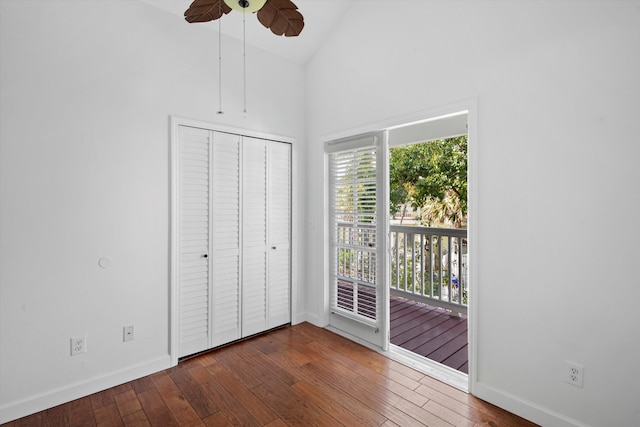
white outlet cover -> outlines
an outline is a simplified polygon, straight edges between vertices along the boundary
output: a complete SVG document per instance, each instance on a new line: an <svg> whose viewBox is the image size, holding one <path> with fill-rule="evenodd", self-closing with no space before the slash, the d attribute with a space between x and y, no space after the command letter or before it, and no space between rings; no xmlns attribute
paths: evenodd
<svg viewBox="0 0 640 427"><path fill-rule="evenodd" d="M578 364L567 360L565 363L565 380L567 383L577 387L582 388L583 386L584 367Z"/></svg>
<svg viewBox="0 0 640 427"><path fill-rule="evenodd" d="M75 356L84 353L86 353L86 336L75 336L77 337L72 337L70 340L70 352L71 356Z"/></svg>
<svg viewBox="0 0 640 427"><path fill-rule="evenodd" d="M129 325L131 326L127 326L123 327L123 340L124 342L131 341L134 339L134 325Z"/></svg>

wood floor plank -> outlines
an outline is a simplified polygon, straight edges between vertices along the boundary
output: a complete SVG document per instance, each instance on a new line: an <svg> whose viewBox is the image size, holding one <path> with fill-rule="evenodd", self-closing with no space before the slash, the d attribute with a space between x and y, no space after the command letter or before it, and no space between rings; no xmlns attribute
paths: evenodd
<svg viewBox="0 0 640 427"><path fill-rule="evenodd" d="M429 359L439 362L441 362L456 352L467 344L467 331L466 322L456 325L432 340L428 344L432 350L428 355ZM416 350L421 351L419 346Z"/></svg>
<svg viewBox="0 0 640 427"><path fill-rule="evenodd" d="M94 410L94 415L97 427L108 427L123 426L124 424L122 420L115 401L112 404L104 405ZM57 425L62 426L66 424L52 424L50 425Z"/></svg>
<svg viewBox="0 0 640 427"><path fill-rule="evenodd" d="M413 351L414 351L426 341L429 341L439 336L455 326L459 325L459 322L457 318L447 315L440 315L439 317L427 322L419 327L406 332L399 337L393 338L399 342L402 342L401 347Z"/></svg>
<svg viewBox="0 0 640 427"><path fill-rule="evenodd" d="M442 419L458 427L472 427L476 424L474 422L456 412L449 409L444 406L437 403L433 401L428 401L423 407L424 409Z"/></svg>
<svg viewBox="0 0 640 427"><path fill-rule="evenodd" d="M148 377L144 377L138 379L131 382L131 385L136 394L139 394L145 391L149 390L153 388L153 384L150 378Z"/></svg>
<svg viewBox="0 0 640 427"><path fill-rule="evenodd" d="M208 395L200 384L199 384L191 377L186 369L177 369L173 368L167 371L169 375L175 384L177 386L201 419L205 418L218 412L220 409L216 402Z"/></svg>
<svg viewBox="0 0 640 427"><path fill-rule="evenodd" d="M222 411L203 419L203 421L207 427L221 427L234 426L225 415Z"/></svg>
<svg viewBox="0 0 640 427"><path fill-rule="evenodd" d="M151 388L138 394L138 398L150 424L154 426L170 427L179 425L161 396L155 388Z"/></svg>
<svg viewBox="0 0 640 427"><path fill-rule="evenodd" d="M237 346L233 345L223 350L219 350L213 353L218 363L225 367L234 373L234 374L244 386L250 389L262 383L261 380L250 372L242 368L241 359L237 350Z"/></svg>
<svg viewBox="0 0 640 427"><path fill-rule="evenodd" d="M132 388L131 383L128 382L117 386L112 388L113 394L114 397L119 394L126 392L133 389Z"/></svg>
<svg viewBox="0 0 640 427"><path fill-rule="evenodd" d="M244 361L239 369L246 375L246 373L259 380L259 385L266 383L276 382L284 385L289 386L295 383L296 379L292 377L290 373L284 371L276 368L270 369L261 359L266 356L256 349L250 346L239 347L240 360ZM245 363L248 361L252 363ZM255 387L249 387L253 389Z"/></svg>
<svg viewBox="0 0 640 427"><path fill-rule="evenodd" d="M134 390L132 388L124 393L114 395L114 399L118 408L120 414L122 418L127 416L143 409Z"/></svg>
<svg viewBox="0 0 640 427"><path fill-rule="evenodd" d="M309 370L312 375L321 376L336 387L368 407L376 411L386 418L402 426L409 425L424 424L419 422L404 412L390 405L385 401L384 396L390 392L381 390L375 387L367 387L363 388L351 379L345 378L328 368L324 365L313 362L303 367Z"/></svg>
<svg viewBox="0 0 640 427"><path fill-rule="evenodd" d="M404 303L397 301L391 300L393 301L390 305L390 320L393 321L397 320L403 317L407 317L409 319L413 318L417 314L421 313L421 307L416 304ZM432 309L428 311L436 310Z"/></svg>
<svg viewBox="0 0 640 427"><path fill-rule="evenodd" d="M96 426L90 395L70 402L68 409L69 426Z"/></svg>
<svg viewBox="0 0 640 427"><path fill-rule="evenodd" d="M338 421L319 408L312 402L304 398L304 396L293 388L279 384L262 384L252 389L256 396L272 408L277 415L287 424L292 425L298 425L333 426L340 425Z"/></svg>
<svg viewBox="0 0 640 427"><path fill-rule="evenodd" d="M197 383L201 385L211 380L211 374L208 370L209 365L205 366L200 365L194 366L188 369L187 370L189 374ZM212 365L218 365L216 363Z"/></svg>
<svg viewBox="0 0 640 427"><path fill-rule="evenodd" d="M428 330L437 325L449 319L449 315L436 310L426 312L422 312L417 316L402 324L393 328L391 338L392 342L401 344L414 338L423 332Z"/></svg>
<svg viewBox="0 0 640 427"><path fill-rule="evenodd" d="M391 369L390 365L398 363L388 358L378 354L373 355L363 351L364 348L358 344L347 340L341 340L336 343L335 339L328 351L335 351L327 356L333 360L346 360L340 358L343 354L350 362L345 364L348 368L361 375L368 377L373 380L378 384L386 387L405 397L409 400L418 405L425 403L411 391L421 385L418 381L396 370ZM420 379L423 375L420 374L414 377ZM341 356L335 356L336 352L341 354ZM411 370L413 376L417 371Z"/></svg>
<svg viewBox="0 0 640 427"><path fill-rule="evenodd" d="M154 375L151 378L157 391L160 395L171 413L175 419L178 425L182 425L199 426L204 425L196 412L170 377L166 372L162 372L161 375ZM204 369L201 365L200 368Z"/></svg>
<svg viewBox="0 0 640 427"><path fill-rule="evenodd" d="M420 406L408 401L390 390L380 396L386 406L387 405L396 408L410 416L415 420L432 427L450 427L454 425L448 422ZM363 390L367 390L370 386L369 380L363 377L355 381Z"/></svg>
<svg viewBox="0 0 640 427"><path fill-rule="evenodd" d="M36 413L13 422L14 427L38 427L42 426L43 420L43 413Z"/></svg>
<svg viewBox="0 0 640 427"><path fill-rule="evenodd" d="M300 381L292 386L293 388L299 392L307 400L315 404L326 413L330 415L344 425L349 426L356 426L367 427L370 425L343 406L337 401L326 394L321 390L304 381Z"/></svg>
<svg viewBox="0 0 640 427"><path fill-rule="evenodd" d="M234 374L224 367L217 365L209 365L208 370L219 384L249 412L262 426L270 423L278 418L276 414L271 409L265 405L246 387L234 376Z"/></svg>
<svg viewBox="0 0 640 427"><path fill-rule="evenodd" d="M221 386L216 380L213 380L203 385L204 388L211 398L217 402L221 410L233 425L246 426L260 426L261 424L248 412L246 408Z"/></svg>
<svg viewBox="0 0 640 427"><path fill-rule="evenodd" d="M94 410L110 404L115 403L113 389L108 389L101 392L96 393L90 396L91 403Z"/></svg>
<svg viewBox="0 0 640 427"><path fill-rule="evenodd" d="M367 381L387 389L410 401L416 405L421 406L426 403L426 399L422 396L414 392L408 387L418 387L419 383L406 377L406 382L407 386L379 373L381 371L394 376L401 376L391 371L386 369L377 364L374 358L369 358L369 365L362 364L358 353L362 353L362 349L356 349L346 348L339 345L335 345L331 348L324 347L316 343L311 345L320 351L324 351L328 358L333 361L337 361L342 364L351 371L357 374L361 377L367 378Z"/></svg>
<svg viewBox="0 0 640 427"><path fill-rule="evenodd" d="M308 371L302 368L307 364L299 365L292 365L282 353L278 353L269 355L274 361L282 366L296 371L297 376L302 378L302 382L309 384L318 392L337 402L368 425L378 425L384 422L385 418L375 411L353 398L349 395L336 388L332 384L321 377L314 375L310 375ZM293 386L296 387L299 383Z"/></svg>
<svg viewBox="0 0 640 427"><path fill-rule="evenodd" d="M43 416L43 420L46 420L42 423L46 426L65 426L69 425L68 411L66 405L60 405L46 410Z"/></svg>
<svg viewBox="0 0 640 427"><path fill-rule="evenodd" d="M257 377L261 378L263 383L269 383L272 381L279 381L286 385L290 386L296 383L300 379L295 377L292 373L281 368L270 360L266 355L249 344L243 348L243 357L248 361L252 362L245 365L245 369L251 370Z"/></svg>
<svg viewBox="0 0 640 427"><path fill-rule="evenodd" d="M463 347L462 347L457 351L442 361L443 364L457 370L462 371L462 366L467 365L468 355L468 346L466 343L466 336L464 339L465 343Z"/></svg>
<svg viewBox="0 0 640 427"><path fill-rule="evenodd" d="M468 344L467 327L468 320L466 315L454 315L442 309L435 308L425 304L413 301L409 301L403 298L392 296L390 300L390 342L412 352L443 364L464 373L468 373L468 353L459 351L463 345ZM452 340L450 336L453 332L446 328L455 324L460 324L452 327L462 335L457 339L461 341L457 347L451 344L433 358L428 355L445 346ZM440 313L438 318L431 318L421 315L430 312L429 316ZM446 317L447 323L442 322Z"/></svg>
<svg viewBox="0 0 640 427"><path fill-rule="evenodd" d="M182 361L176 367L7 423L1 427L32 426L179 426L218 426L247 425L285 427L289 425L352 426L468 426L487 427L491 426L530 427L534 424L401 364L350 340L307 323L283 328ZM462 348L448 357L451 362L467 364L462 354L467 352ZM459 346L461 341L449 346Z"/></svg>
<svg viewBox="0 0 640 427"><path fill-rule="evenodd" d="M476 424L486 422L495 422L497 421L486 413L482 411L443 394L429 387L422 385L415 391L430 399L427 403L432 402L436 403L472 421Z"/></svg>
<svg viewBox="0 0 640 427"><path fill-rule="evenodd" d="M267 425L265 426L268 427L288 427L288 425L283 421L279 418L275 420Z"/></svg>
<svg viewBox="0 0 640 427"><path fill-rule="evenodd" d="M152 427L146 416L145 411L141 409L129 414L122 418L122 421L125 427Z"/></svg>

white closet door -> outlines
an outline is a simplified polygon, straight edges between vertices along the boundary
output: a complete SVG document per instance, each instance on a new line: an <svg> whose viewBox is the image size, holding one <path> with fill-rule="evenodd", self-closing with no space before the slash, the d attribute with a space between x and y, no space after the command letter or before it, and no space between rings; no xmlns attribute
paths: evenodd
<svg viewBox="0 0 640 427"><path fill-rule="evenodd" d="M213 271L211 312L212 316L212 337L211 348L241 338L240 302L240 251L242 225L240 221L241 203L240 189L241 181L241 137L237 135L214 132L213 154L212 207L212 223Z"/></svg>
<svg viewBox="0 0 640 427"><path fill-rule="evenodd" d="M174 197L176 221L172 223L172 269L177 285L177 335L178 357L186 356L225 344L290 322L291 192L291 145L178 124L173 150L177 157L174 167Z"/></svg>
<svg viewBox="0 0 640 427"><path fill-rule="evenodd" d="M178 167L180 196L178 209L179 223L178 257L179 303L179 357L195 353L209 348L210 319L209 298L209 280L210 266L208 256L209 252L210 176L210 132L206 130L179 126L179 163Z"/></svg>
<svg viewBox="0 0 640 427"><path fill-rule="evenodd" d="M291 212L290 206L291 188L290 176L291 164L291 145L283 143L268 143L267 169L268 185L267 211L268 223L268 275L267 282L268 304L268 328L276 327L290 322L290 282Z"/></svg>
<svg viewBox="0 0 640 427"><path fill-rule="evenodd" d="M243 164L242 219L243 225L242 244L242 337L249 336L267 329L266 252L267 227L266 204L267 196L266 159L267 143L263 140L247 137L243 137Z"/></svg>

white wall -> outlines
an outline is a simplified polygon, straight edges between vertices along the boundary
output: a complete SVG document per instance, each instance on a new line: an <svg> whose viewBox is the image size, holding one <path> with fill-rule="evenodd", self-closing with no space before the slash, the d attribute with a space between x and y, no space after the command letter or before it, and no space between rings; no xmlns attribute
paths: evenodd
<svg viewBox="0 0 640 427"><path fill-rule="evenodd" d="M254 49L248 49L248 115L242 115L242 44L225 39L223 115L218 116L217 33L144 4L120 1L4 1L0 2L0 117L1 123L0 144L0 256L0 423L169 366L169 116L175 115L304 140L303 68ZM297 218L302 215L305 181L299 170L304 153L303 143L294 144L294 254L300 254L302 229ZM88 353L70 358L69 337L87 334ZM122 343L122 326L135 324L135 341ZM102 256L112 257L113 265L105 270L97 265ZM304 299L304 290L298 290L299 298Z"/></svg>
<svg viewBox="0 0 640 427"><path fill-rule="evenodd" d="M477 226L476 252L472 256L477 282L472 284L477 301L476 324L478 328L475 393L546 426L561 425L634 426L640 417L637 388L640 376L635 368L640 358L640 312L637 308L640 292L637 263L640 234L634 220L640 215L638 120L640 111L640 1L539 2L431 1L361 1L346 25L339 26L308 67L309 203L308 302L311 319L322 324L323 314L323 188L323 140L326 136L373 128L375 124L474 98L478 104L476 205L472 207L472 224ZM565 359L584 364L584 388L577 388L563 382L562 373Z"/></svg>

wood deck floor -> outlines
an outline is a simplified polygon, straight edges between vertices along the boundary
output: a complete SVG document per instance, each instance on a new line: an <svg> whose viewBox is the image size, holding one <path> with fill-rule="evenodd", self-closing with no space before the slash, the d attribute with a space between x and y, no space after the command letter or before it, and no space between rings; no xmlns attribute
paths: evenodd
<svg viewBox="0 0 640 427"><path fill-rule="evenodd" d="M306 323L284 328L212 351L182 362L176 367L7 423L2 427L33 426L227 426L235 425L280 427L292 425L341 426L450 426L486 427L490 426L533 427L532 423L414 370L340 336Z"/></svg>
<svg viewBox="0 0 640 427"><path fill-rule="evenodd" d="M468 374L468 357L467 318L449 314L445 310L439 309L423 304L396 297L391 297L390 304L390 339L391 343L462 372Z"/></svg>

